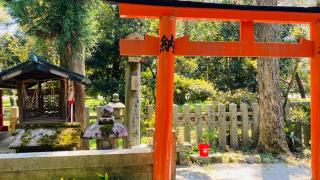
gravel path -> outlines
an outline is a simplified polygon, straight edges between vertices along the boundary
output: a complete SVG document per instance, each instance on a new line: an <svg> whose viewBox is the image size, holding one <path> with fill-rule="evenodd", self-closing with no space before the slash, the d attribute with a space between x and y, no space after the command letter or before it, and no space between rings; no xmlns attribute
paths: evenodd
<svg viewBox="0 0 320 180"><path fill-rule="evenodd" d="M272 164L268 165L256 164L216 164L202 167L196 165L186 166L177 166L177 180L310 180L311 172L310 167L306 167L292 166L284 164Z"/></svg>

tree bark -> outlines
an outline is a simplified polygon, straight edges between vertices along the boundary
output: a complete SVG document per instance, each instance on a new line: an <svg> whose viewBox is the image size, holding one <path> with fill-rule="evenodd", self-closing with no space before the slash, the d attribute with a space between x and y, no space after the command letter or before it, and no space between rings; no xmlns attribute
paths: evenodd
<svg viewBox="0 0 320 180"><path fill-rule="evenodd" d="M259 135L258 150L263 152L280 153L288 153L288 147L284 130L283 113L281 96L281 92L279 84L280 78L280 73L279 60L274 58L258 58L258 72L257 76L259 96ZM276 30L275 26L268 24L262 24L258 27L259 29L257 34L259 40L263 42L268 42L276 40ZM278 1L274 0L256 0L257 5L265 5L276 6Z"/></svg>
<svg viewBox="0 0 320 180"><path fill-rule="evenodd" d="M298 86L299 91L301 96L301 98L306 98L306 95L305 90L300 77L298 73L298 71L295 75L296 82Z"/></svg>
<svg viewBox="0 0 320 180"><path fill-rule="evenodd" d="M288 103L290 91L294 82L295 78L295 76L297 73L299 67L300 61L300 59L297 59L294 66L293 73L292 71L290 82L289 80L288 86L284 94L282 95L284 95L283 110L284 115L283 115L284 117L285 122L286 120L286 107Z"/></svg>
<svg viewBox="0 0 320 180"><path fill-rule="evenodd" d="M85 62L83 56L82 49L80 48L74 51L72 46L69 42L66 46L65 52L66 53L61 56L61 66L76 73L80 74L85 75ZM81 123L81 127L83 131L86 129L89 124L88 120L86 119L85 108L85 86L82 84L74 81L73 86L73 91L75 102L75 115L76 121ZM80 147L80 149L89 149L89 144L87 140L82 139Z"/></svg>
<svg viewBox="0 0 320 180"><path fill-rule="evenodd" d="M10 90L9 88L8 93L10 97L10 103L11 107L15 106L15 100L13 96L14 96L13 90L11 88Z"/></svg>

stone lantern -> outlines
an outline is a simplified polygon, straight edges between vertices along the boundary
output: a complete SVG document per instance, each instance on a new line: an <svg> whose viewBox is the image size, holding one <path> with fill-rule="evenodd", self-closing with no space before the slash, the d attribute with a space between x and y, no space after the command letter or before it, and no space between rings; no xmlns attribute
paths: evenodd
<svg viewBox="0 0 320 180"><path fill-rule="evenodd" d="M113 108L114 112L113 113L114 116L116 121L119 122L123 123L124 119L124 114L125 106L124 104L120 102L119 98L119 94L115 93L115 95L114 93L112 97L112 101L113 102L109 103Z"/></svg>
<svg viewBox="0 0 320 180"><path fill-rule="evenodd" d="M114 111L112 106L109 104L104 106L103 106L101 110L101 117L98 118L98 121L87 128L83 136L83 138L89 139L93 138L97 140L97 149L112 149L116 148L116 139L119 138L123 138L128 136L128 134L127 130L123 124L116 122L114 117L113 115Z"/></svg>

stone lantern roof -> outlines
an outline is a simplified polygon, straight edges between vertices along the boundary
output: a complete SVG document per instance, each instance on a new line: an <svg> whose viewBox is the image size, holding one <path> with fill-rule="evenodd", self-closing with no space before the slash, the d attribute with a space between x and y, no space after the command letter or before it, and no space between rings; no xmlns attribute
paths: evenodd
<svg viewBox="0 0 320 180"><path fill-rule="evenodd" d="M115 93L114 93L112 97L112 101L113 102L109 103L113 108L114 109L124 109L125 107L125 105L124 104L120 102L119 98L119 94Z"/></svg>

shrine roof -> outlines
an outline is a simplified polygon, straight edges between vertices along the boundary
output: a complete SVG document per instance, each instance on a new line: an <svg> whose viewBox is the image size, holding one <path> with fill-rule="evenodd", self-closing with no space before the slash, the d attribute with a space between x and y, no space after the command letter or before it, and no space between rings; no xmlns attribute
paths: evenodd
<svg viewBox="0 0 320 180"><path fill-rule="evenodd" d="M86 85L90 83L90 82L86 77L82 75L68 70L58 66L50 63L44 59L36 55L30 55L28 60L16 66L6 70L0 72L0 88L18 88L18 80L30 80L28 79L36 80L40 80L61 79L69 79Z"/></svg>

